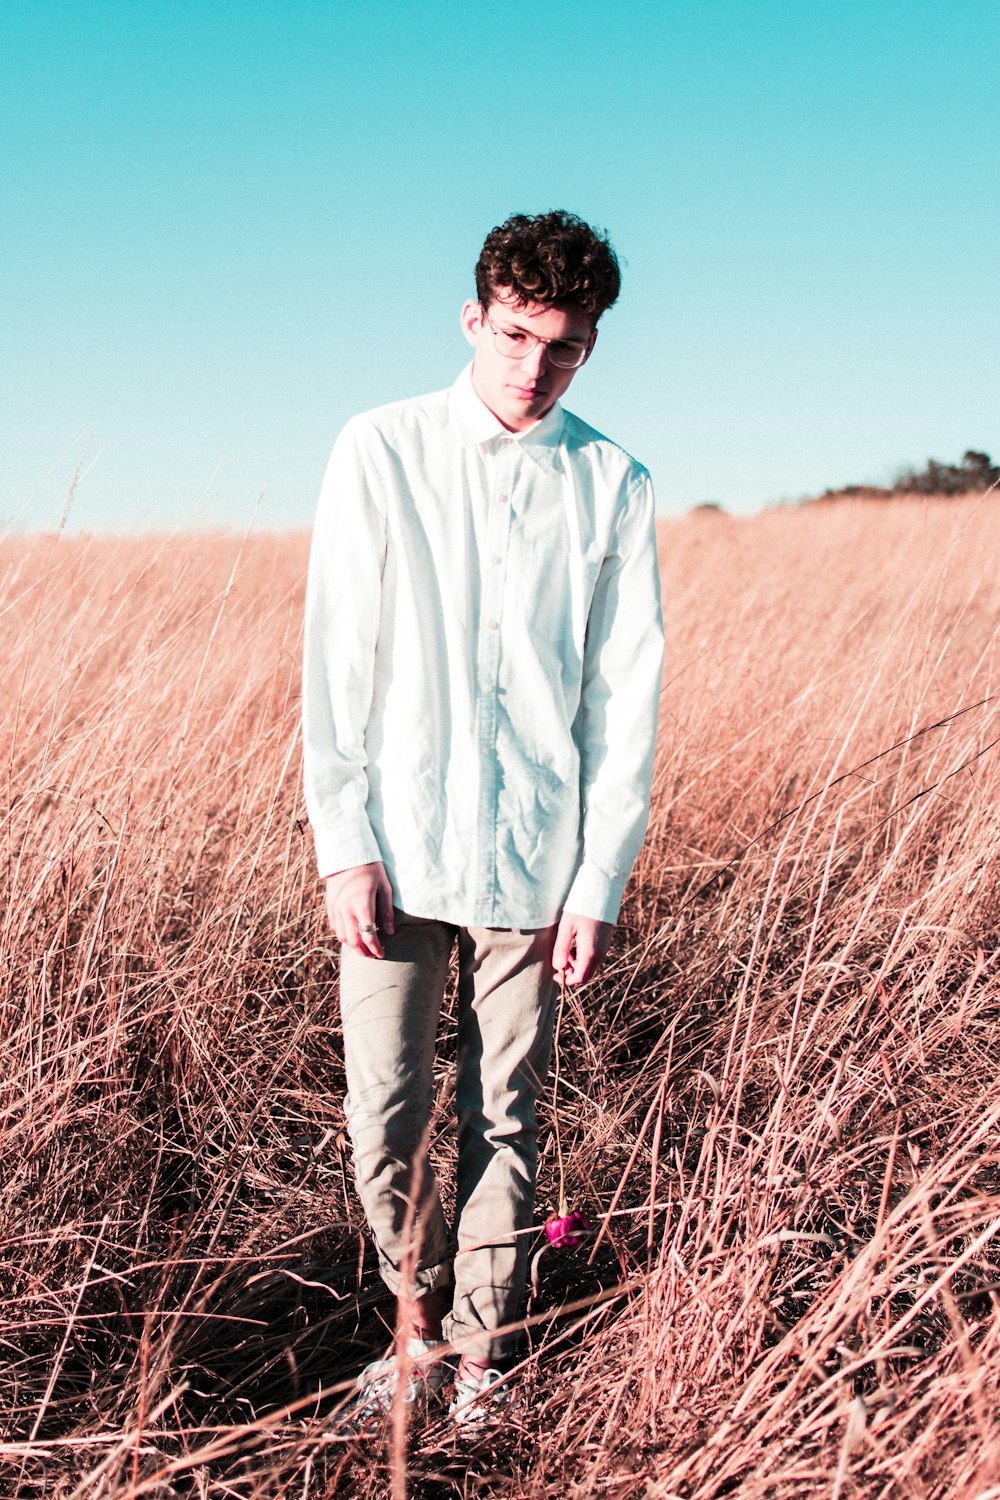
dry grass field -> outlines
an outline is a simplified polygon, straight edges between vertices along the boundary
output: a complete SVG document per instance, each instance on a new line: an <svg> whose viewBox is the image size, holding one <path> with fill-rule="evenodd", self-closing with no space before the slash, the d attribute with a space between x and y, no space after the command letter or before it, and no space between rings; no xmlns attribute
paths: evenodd
<svg viewBox="0 0 1000 1500"><path fill-rule="evenodd" d="M511 1496L710 1500L714 1497L1000 1497L1000 883L1000 498L819 505L743 519L698 515L662 526L668 657L652 824L606 973L569 1002L560 1111L571 1199L600 1226L587 1247L540 1256L516 1410L506 1431L461 1452L441 1422L360 1446L336 1437L329 1417L357 1369L385 1344L387 1314L343 1152L334 948L325 931L302 802L296 715L305 537L10 538L0 543L3 815L0 987L4 1063L0 1101L0 1496L119 1500L129 1497ZM435 1156L447 1175L452 1057L442 1043ZM548 1129L538 1215L555 1206L556 1162Z"/></svg>

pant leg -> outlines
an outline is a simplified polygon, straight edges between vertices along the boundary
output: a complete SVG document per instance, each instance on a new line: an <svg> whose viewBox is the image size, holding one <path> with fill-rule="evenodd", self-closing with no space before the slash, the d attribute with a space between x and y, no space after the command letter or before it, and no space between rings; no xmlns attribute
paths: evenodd
<svg viewBox="0 0 1000 1500"><path fill-rule="evenodd" d="M521 1316L531 1235L517 1233L533 1223L537 1154L536 1100L544 1084L550 1060L556 988L551 965L555 927L537 930L458 929L460 962L457 1078L458 1146L455 1283L454 1308L446 1331L452 1340L478 1335L467 1348L479 1357L497 1359L511 1353L517 1336L491 1338L491 1331Z"/></svg>
<svg viewBox="0 0 1000 1500"><path fill-rule="evenodd" d="M414 918L397 910L395 935L383 937L384 959L373 959L346 947L341 952L341 1006L348 1091L345 1104L358 1188L376 1244L382 1277L393 1292L399 1292L412 1237L405 1234L408 1204L416 1186L419 1204L416 1222L415 1282L417 1295L452 1282L448 1233L429 1159L418 1160L427 1131L432 1106L435 1039L455 928L444 923Z"/></svg>

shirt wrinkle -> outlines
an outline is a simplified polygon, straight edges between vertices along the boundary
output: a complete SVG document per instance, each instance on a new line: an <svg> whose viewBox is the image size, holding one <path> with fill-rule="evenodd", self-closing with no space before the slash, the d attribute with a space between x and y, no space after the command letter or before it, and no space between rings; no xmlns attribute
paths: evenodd
<svg viewBox="0 0 1000 1500"><path fill-rule="evenodd" d="M386 866L396 905L414 914L466 925L526 928L548 925L564 910L613 922L646 826L661 672L662 637L651 484L641 464L557 403L524 433L510 434L479 399L468 366L449 390L389 405L350 420L335 444L320 495L312 542L306 604L303 727L306 797L321 875L380 858Z"/></svg>

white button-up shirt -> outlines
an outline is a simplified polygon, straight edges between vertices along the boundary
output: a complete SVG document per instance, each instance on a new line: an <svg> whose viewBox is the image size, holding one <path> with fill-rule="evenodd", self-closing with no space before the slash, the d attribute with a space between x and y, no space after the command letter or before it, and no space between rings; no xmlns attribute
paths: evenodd
<svg viewBox="0 0 1000 1500"><path fill-rule="evenodd" d="M648 473L624 451L557 404L527 432L508 432L473 391L469 366L452 389L389 405L350 420L335 443L321 492L312 543L306 608L303 710L306 797L321 876L381 859L392 886L394 904L412 914L465 926L540 927L556 921L562 910L613 922L646 828L661 672L662 634L652 492Z"/></svg>

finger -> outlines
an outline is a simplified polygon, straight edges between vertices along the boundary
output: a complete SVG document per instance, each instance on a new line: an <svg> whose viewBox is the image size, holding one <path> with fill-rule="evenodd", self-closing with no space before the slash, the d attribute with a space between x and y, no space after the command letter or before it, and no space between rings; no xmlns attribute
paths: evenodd
<svg viewBox="0 0 1000 1500"><path fill-rule="evenodd" d="M350 909L340 900L328 902L331 925L339 943L344 946L356 947L356 933L352 933L352 925Z"/></svg>
<svg viewBox="0 0 1000 1500"><path fill-rule="evenodd" d="M578 933L574 957L573 974L569 982L574 985L584 984L593 974L597 965L597 957L592 938Z"/></svg>
<svg viewBox="0 0 1000 1500"><path fill-rule="evenodd" d="M368 953L374 958L379 960L384 959L385 955L384 949L380 937L377 933L375 934L366 934L365 939Z"/></svg>
<svg viewBox="0 0 1000 1500"><path fill-rule="evenodd" d="M373 903L355 918L358 951L374 958L381 959L385 956L380 937Z"/></svg>
<svg viewBox="0 0 1000 1500"><path fill-rule="evenodd" d="M589 957L583 983L596 975L602 969L608 950L604 945L597 943Z"/></svg>
<svg viewBox="0 0 1000 1500"><path fill-rule="evenodd" d="M382 933L390 936L394 934L395 928L391 886L386 882L380 882L376 892L376 915L375 919Z"/></svg>
<svg viewBox="0 0 1000 1500"><path fill-rule="evenodd" d="M552 964L554 973L558 975L564 973L570 969L571 964L570 951L573 939L573 932L571 927L567 924L560 922L553 950Z"/></svg>

